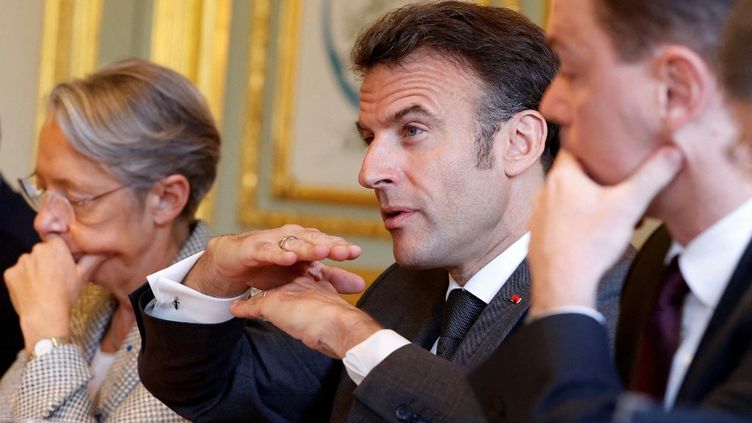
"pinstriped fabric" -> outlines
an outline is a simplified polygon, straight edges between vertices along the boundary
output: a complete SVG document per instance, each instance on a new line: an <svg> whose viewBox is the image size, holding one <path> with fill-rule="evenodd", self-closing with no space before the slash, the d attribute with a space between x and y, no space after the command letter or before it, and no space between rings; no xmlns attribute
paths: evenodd
<svg viewBox="0 0 752 423"><path fill-rule="evenodd" d="M529 307L530 303L530 276L526 259L524 260L512 274L492 300L485 308L468 332L456 351L452 361L466 367L470 367L484 361L501 343L518 323ZM520 303L514 303L509 300L515 293L521 297Z"/></svg>
<svg viewBox="0 0 752 423"><path fill-rule="evenodd" d="M62 346L35 360L28 360L23 350L19 354L16 361L0 381L0 421L15 421L30 419L70 422L101 422L124 423L159 422L182 422L186 421L147 392L139 380L137 370L137 358L141 343L137 327L133 326L116 355L114 361L96 398L90 398L86 387L92 375L89 365L95 355L99 343L115 311L115 302L105 289L88 283L71 313L71 344ZM173 263L204 249L211 235L204 223L198 222Z"/></svg>

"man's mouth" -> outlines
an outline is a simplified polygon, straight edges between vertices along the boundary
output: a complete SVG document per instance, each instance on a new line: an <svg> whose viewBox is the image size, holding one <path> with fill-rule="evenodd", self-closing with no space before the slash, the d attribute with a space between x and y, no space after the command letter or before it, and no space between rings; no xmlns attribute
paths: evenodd
<svg viewBox="0 0 752 423"><path fill-rule="evenodd" d="M389 230L395 229L399 227L403 224L404 220L414 213L414 210L409 209L405 208L393 207L389 207L387 208L382 208L381 212L384 223L386 229Z"/></svg>

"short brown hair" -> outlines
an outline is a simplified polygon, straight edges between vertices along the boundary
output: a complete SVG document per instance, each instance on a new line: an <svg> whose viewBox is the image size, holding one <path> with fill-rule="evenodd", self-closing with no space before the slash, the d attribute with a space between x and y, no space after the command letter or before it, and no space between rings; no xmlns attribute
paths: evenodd
<svg viewBox="0 0 752 423"><path fill-rule="evenodd" d="M727 29L724 46L721 50L721 57L722 77L726 90L731 97L748 102L752 102L752 50L750 46L752 46L752 0L739 0L730 18Z"/></svg>
<svg viewBox="0 0 752 423"><path fill-rule="evenodd" d="M724 25L735 0L594 0L596 5L596 14L602 26L610 36L616 49L624 60L629 61L639 60L647 56L659 45L669 43L685 45L695 51L713 68L717 68L719 50Z"/></svg>
<svg viewBox="0 0 752 423"><path fill-rule="evenodd" d="M537 110L544 92L558 70L558 59L547 45L542 29L520 14L509 9L488 7L457 1L443 1L409 5L389 12L361 33L352 51L352 59L355 71L362 74L379 64L390 66L399 65L409 56L418 51L437 53L471 70L480 81L486 98L479 99L477 114L479 129L476 145L478 168L488 168L492 162L492 140L502 124L519 111L530 109ZM549 167L558 149L558 126L549 123L545 150L541 159L545 170Z"/></svg>
<svg viewBox="0 0 752 423"><path fill-rule="evenodd" d="M215 178L219 156L220 136L204 98L190 80L170 69L142 59L128 59L108 64L84 78L58 84L49 95L48 113L78 152L97 162L136 192L146 191L155 182L172 174L182 174L190 182L190 196L180 216L192 219L200 202L209 190Z"/></svg>

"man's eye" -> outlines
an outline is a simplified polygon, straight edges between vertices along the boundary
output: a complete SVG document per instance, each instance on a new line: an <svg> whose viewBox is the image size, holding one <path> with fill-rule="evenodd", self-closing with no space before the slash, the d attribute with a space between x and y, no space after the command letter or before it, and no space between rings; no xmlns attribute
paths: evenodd
<svg viewBox="0 0 752 423"><path fill-rule="evenodd" d="M408 126L405 128L405 132L406 136L411 137L419 135L422 131L422 130L414 126Z"/></svg>

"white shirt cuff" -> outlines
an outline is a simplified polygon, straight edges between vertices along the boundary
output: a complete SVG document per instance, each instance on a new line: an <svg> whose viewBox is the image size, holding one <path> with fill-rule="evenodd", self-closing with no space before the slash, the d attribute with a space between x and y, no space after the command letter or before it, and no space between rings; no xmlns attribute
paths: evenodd
<svg viewBox="0 0 752 423"><path fill-rule="evenodd" d="M387 329L383 329L378 331L362 342L349 350L343 359L343 363L350 378L358 385L365 379L372 369L378 365L392 353L403 346L411 343L406 339L392 330Z"/></svg>
<svg viewBox="0 0 752 423"><path fill-rule="evenodd" d="M150 315L160 319L178 322L210 324L225 322L233 318L229 310L230 306L235 300L248 298L251 289L239 296L231 298L218 298L209 296L182 284L182 282L191 269L203 254L203 252L199 252L167 268L147 276L148 281L155 297L147 306L145 312Z"/></svg>
<svg viewBox="0 0 752 423"><path fill-rule="evenodd" d="M538 320L551 316L563 314L579 314L588 316L605 325L605 317L598 311L589 307L583 306L576 306L562 306L539 314L535 316L528 316L527 323L531 323Z"/></svg>

